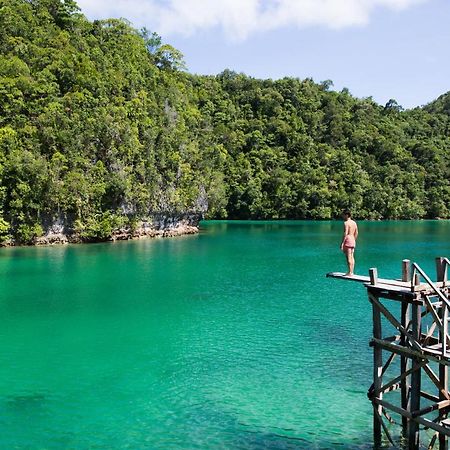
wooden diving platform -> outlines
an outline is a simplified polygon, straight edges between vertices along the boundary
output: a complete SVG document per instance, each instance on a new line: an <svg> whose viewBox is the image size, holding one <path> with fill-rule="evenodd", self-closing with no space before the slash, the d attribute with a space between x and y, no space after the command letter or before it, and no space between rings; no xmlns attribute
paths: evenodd
<svg viewBox="0 0 450 450"><path fill-rule="evenodd" d="M400 416L402 436L407 440L409 450L418 450L420 446L420 427L432 431L432 436L427 449L447 450L448 440L450 436L450 397L449 384L450 348L450 336L448 331L450 318L450 299L447 273L450 262L449 258L436 258L436 281L432 281L419 265L408 260L402 260L401 278L397 279L378 278L378 271L374 268L370 269L368 276L356 275L348 276L341 272L329 272L326 277L363 284L367 291L369 301L372 306L373 336L369 344L373 349L373 382L367 394L373 405L373 422L374 442L376 449L383 444L383 432L387 440L394 446L404 448L400 442L394 442L393 429L386 421L394 423L389 413ZM395 389L400 391L400 396L393 396L393 400L385 401ZM401 307L392 308L388 300L394 300L401 303ZM400 360L400 365L390 364L397 356ZM425 391L424 387L437 389L435 393Z"/></svg>

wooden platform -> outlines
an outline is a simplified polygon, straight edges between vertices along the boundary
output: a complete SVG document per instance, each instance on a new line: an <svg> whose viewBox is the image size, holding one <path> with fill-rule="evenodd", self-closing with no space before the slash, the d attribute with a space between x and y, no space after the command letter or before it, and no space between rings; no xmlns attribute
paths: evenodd
<svg viewBox="0 0 450 450"><path fill-rule="evenodd" d="M448 450L448 441L450 437L450 395L449 386L450 364L450 336L449 332L450 308L450 283L447 276L450 259L439 257L436 261L436 281L432 281L419 265L403 259L400 279L389 279L379 278L377 268L370 268L368 276L356 275L349 276L341 272L329 272L327 277L363 284L367 291L369 301L372 305L373 335L369 345L373 348L373 382L367 394L373 405L373 421L374 443L377 448L382 445L382 432L393 446L400 446L394 441L393 428L386 425L385 420L392 422L391 413L401 415L401 435L406 438L409 450L419 450L420 446L419 436L421 427L425 427L433 433L428 449L436 448L434 444L441 450ZM400 302L400 307L391 308L390 299ZM400 359L399 364L391 364L396 358ZM386 401L390 396L394 402ZM398 394L390 393L399 390Z"/></svg>
<svg viewBox="0 0 450 450"><path fill-rule="evenodd" d="M375 283L372 283L369 276L356 275L349 276L342 272L330 272L326 274L326 278L334 278L361 283L367 286L374 287L383 290L389 289L394 292L409 294L412 292L431 292L432 290L428 283L420 283L416 285L412 284L411 281L403 281L400 279L390 279L376 278ZM434 282L435 286L439 288L445 287L443 282Z"/></svg>

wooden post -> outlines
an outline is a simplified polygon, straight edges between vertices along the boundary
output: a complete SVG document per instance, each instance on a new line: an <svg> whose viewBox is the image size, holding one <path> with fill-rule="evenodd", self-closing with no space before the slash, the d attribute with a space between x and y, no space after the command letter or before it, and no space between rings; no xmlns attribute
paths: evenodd
<svg viewBox="0 0 450 450"><path fill-rule="evenodd" d="M372 285L376 285L378 280L378 276L377 269L375 268L370 268L369 271L370 282Z"/></svg>
<svg viewBox="0 0 450 450"><path fill-rule="evenodd" d="M382 371L383 367L382 358L382 348L375 344L373 347L373 386L375 391L381 388L382 384ZM373 403L374 411L373 422L374 444L375 448L381 446L382 438L382 426L381 422L382 410L382 406ZM381 313L375 302L372 302L373 322L373 338L382 339L382 332ZM376 277L376 269L370 269L371 282L372 281L373 271L375 270L375 279ZM381 392L377 398L382 399L382 394Z"/></svg>
<svg viewBox="0 0 450 450"><path fill-rule="evenodd" d="M441 318L443 326L439 333L439 339L442 344L442 354L443 358L446 358L448 353L447 350L448 322L448 308L446 304L442 302L441 313ZM448 392L448 366L444 364L439 364L439 382L441 389L439 393L439 400L441 401L445 400L445 396L442 391ZM439 450L446 450L446 437L443 433L439 433ZM440 420L444 419L444 415L440 412L439 417ZM442 273L443 277L446 276ZM440 281L444 281L444 277L443 279Z"/></svg>
<svg viewBox="0 0 450 450"><path fill-rule="evenodd" d="M406 259L405 258L402 262L402 281L407 282L409 282L411 278L410 269L410 260Z"/></svg>
<svg viewBox="0 0 450 450"><path fill-rule="evenodd" d="M441 257L437 257L436 259L435 257L436 271L437 276L436 279L439 282L445 281L444 280L445 265L444 258Z"/></svg>
<svg viewBox="0 0 450 450"><path fill-rule="evenodd" d="M414 278L413 282L414 286L416 286L420 285L420 274L416 272L414 276Z"/></svg>
<svg viewBox="0 0 450 450"><path fill-rule="evenodd" d="M409 398L408 394L410 389L410 376L406 376L401 382L401 406L403 410L409 411ZM406 330L410 321L410 304L407 302L402 302L401 307L401 324ZM410 368L409 359L406 355L402 355L400 359L400 372L404 373ZM406 416L402 416L402 432L404 437L406 438L408 434L408 419ZM406 347L406 338L403 333L400 338L400 344L402 347ZM403 279L403 281L410 281L407 279ZM409 267L409 260L408 262L408 269Z"/></svg>
<svg viewBox="0 0 450 450"><path fill-rule="evenodd" d="M420 364L420 359L413 357L412 360L412 369L417 369L412 372L411 377L410 406L409 412L417 411L420 410L421 373ZM409 420L408 439L408 446L409 450L419 450L419 423L411 419ZM419 341L421 332L421 306L418 304L412 304L411 308L412 310L412 337Z"/></svg>

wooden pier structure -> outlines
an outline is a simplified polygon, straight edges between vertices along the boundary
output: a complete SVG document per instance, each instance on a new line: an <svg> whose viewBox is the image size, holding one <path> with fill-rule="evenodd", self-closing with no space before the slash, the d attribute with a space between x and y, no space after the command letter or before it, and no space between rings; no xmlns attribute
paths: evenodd
<svg viewBox="0 0 450 450"><path fill-rule="evenodd" d="M368 298L372 306L373 322L373 336L369 344L373 349L373 383L367 392L373 406L373 431L375 448L381 445L383 432L390 443L395 446L392 434L394 420L391 415L398 416L401 427L402 445L411 450L419 450L419 437L421 447L443 450L448 448L448 438L450 434L450 395L448 388L448 382L450 359L450 337L448 331L450 305L449 284L447 280L447 274L450 263L449 258L436 258L436 281L432 281L419 265L403 259L401 277L395 280L378 278L377 268L369 269L369 276L346 276L342 273L330 273L326 276L363 283L367 290Z"/></svg>

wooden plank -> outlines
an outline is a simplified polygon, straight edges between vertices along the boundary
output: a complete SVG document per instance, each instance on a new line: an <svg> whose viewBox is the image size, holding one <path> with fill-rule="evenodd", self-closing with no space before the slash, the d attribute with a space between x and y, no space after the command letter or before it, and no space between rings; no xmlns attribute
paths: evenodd
<svg viewBox="0 0 450 450"><path fill-rule="evenodd" d="M434 308L430 300L428 295L424 295L423 297L426 305L433 316L434 320L438 325L441 330L442 328L442 322L437 312Z"/></svg>
<svg viewBox="0 0 450 450"><path fill-rule="evenodd" d="M410 399L410 411L420 411L420 402L421 398L420 394L421 390L421 368L426 364L417 357L412 359L412 365ZM417 305L411 305L412 315L412 334L411 338L419 340L421 331L421 307ZM419 423L410 420L408 431L408 446L410 450L415 450L419 448ZM412 417L416 417L413 414ZM410 338L411 343L413 342Z"/></svg>
<svg viewBox="0 0 450 450"><path fill-rule="evenodd" d="M394 442L387 427L382 419L382 418L378 410L379 409L378 405L373 404L373 407L375 415L377 418L377 419L382 426L386 436L393 447L394 446L395 446Z"/></svg>
<svg viewBox="0 0 450 450"><path fill-rule="evenodd" d="M394 360L397 355L395 353L391 353L391 354L388 358L388 359L384 365L382 370L382 374L383 376L390 365L393 360Z"/></svg>
<svg viewBox="0 0 450 450"><path fill-rule="evenodd" d="M431 440L429 446L428 444L427 450L433 450L434 446L435 443L438 435L437 431L433 436Z"/></svg>
<svg viewBox="0 0 450 450"><path fill-rule="evenodd" d="M446 359L448 355L447 348L449 336L448 335L448 313L449 309L445 303L442 303L441 311L441 319L443 325L440 330L439 337L443 344L442 349L442 356ZM439 399L443 401L449 398L448 387L448 367L440 364L439 369ZM440 432L438 437L439 441L439 450L446 450L447 444L447 440L445 435ZM447 275L447 264L441 259L440 259L442 271L441 275L443 281L446 281ZM439 419L442 420L446 417L441 410L439 414Z"/></svg>
<svg viewBox="0 0 450 450"><path fill-rule="evenodd" d="M438 396L431 394L425 391L421 391L421 396L426 399L432 401L436 403L440 400Z"/></svg>
<svg viewBox="0 0 450 450"><path fill-rule="evenodd" d="M384 339L380 339L372 338L369 346L379 346L385 349L396 353L400 355L404 355L410 357L417 357L449 366L450 364L450 360L446 359L442 359L429 354L419 352L415 350L385 341Z"/></svg>
<svg viewBox="0 0 450 450"><path fill-rule="evenodd" d="M420 370L423 366L427 364L427 360L421 362L419 366L412 367L387 383L379 388L378 390L374 390L374 396L379 398L379 394L387 390L392 386L396 385L406 377L407 377L415 371Z"/></svg>
<svg viewBox="0 0 450 450"><path fill-rule="evenodd" d="M410 382L408 376L401 380L401 407L406 410L409 410L409 400ZM410 304L406 302L401 302L401 321L402 325L407 331L411 324L410 317ZM405 355L400 355L400 372L404 373L409 370L410 365L409 358ZM402 428L403 436L407 436L408 419L402 415ZM402 334L400 337L400 345L406 347L406 336ZM410 267L408 260L408 271ZM408 278L410 275L408 272Z"/></svg>
<svg viewBox="0 0 450 450"><path fill-rule="evenodd" d="M428 414L436 410L439 410L450 407L450 400L443 400L438 402L431 405L425 407L419 410L410 412L414 418L415 417Z"/></svg>
<svg viewBox="0 0 450 450"><path fill-rule="evenodd" d="M411 282L405 282L401 280L397 280L378 278L377 286L381 286L381 288L385 289L389 289L389 286L399 289L393 289L394 291L403 292L435 292L433 288L430 287L428 283L420 283L416 285L411 286ZM357 282L370 285L370 277L366 276L358 275L347 276L344 272L330 272L326 274L326 277L340 279L344 280ZM433 284L438 288L445 287L445 282L437 282Z"/></svg>
<svg viewBox="0 0 450 450"><path fill-rule="evenodd" d="M373 347L373 387L375 392L379 391L382 385L382 372L383 368L382 355L382 348L378 347ZM381 419L382 407L374 404L373 429L374 443L375 447L381 446L382 440L382 434L381 429L382 423ZM378 306L379 302L376 301L372 301L373 327L373 337L376 339L382 339L382 330L381 313ZM383 396L380 392L380 398Z"/></svg>
<svg viewBox="0 0 450 450"><path fill-rule="evenodd" d="M361 275L350 275L352 276L347 275L343 272L330 272L325 275L329 278L334 278L357 282L362 283L370 283L370 277ZM378 283L389 286L401 287L406 289L410 289L410 283L400 280L386 279L378 278Z"/></svg>
<svg viewBox="0 0 450 450"><path fill-rule="evenodd" d="M434 430L442 433L446 436L450 436L450 428L447 428L440 424L436 423L429 419L420 416L416 417L412 417L411 413L384 400L379 399L375 397L372 401L377 404L408 418L415 422L419 423L425 426Z"/></svg>
<svg viewBox="0 0 450 450"><path fill-rule="evenodd" d="M445 399L450 399L450 395L448 391L444 390L441 384L439 379L429 365L425 365L427 366L424 366L424 369L430 379L437 388L439 392L440 398Z"/></svg>
<svg viewBox="0 0 450 450"><path fill-rule="evenodd" d="M349 276L342 272L331 272L326 274L326 277L331 278L344 279L344 280L360 282L361 283L366 283L370 282L370 280L368 276L355 275Z"/></svg>
<svg viewBox="0 0 450 450"><path fill-rule="evenodd" d="M448 331L448 313L449 309L446 304L442 304L441 310L442 320L442 326L440 330L441 332L439 336L442 343L443 343L442 350L442 354L443 358L448 356L447 350L449 338Z"/></svg>

